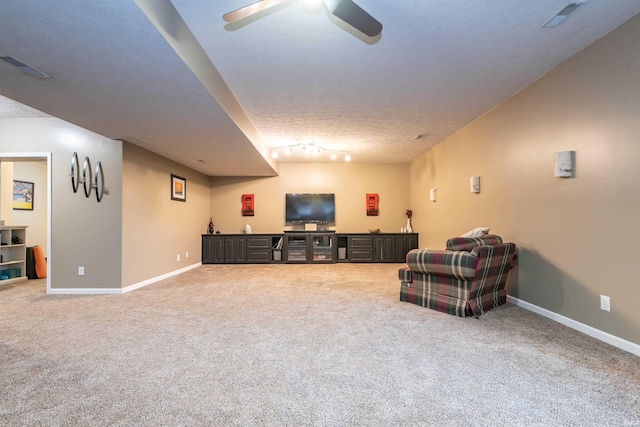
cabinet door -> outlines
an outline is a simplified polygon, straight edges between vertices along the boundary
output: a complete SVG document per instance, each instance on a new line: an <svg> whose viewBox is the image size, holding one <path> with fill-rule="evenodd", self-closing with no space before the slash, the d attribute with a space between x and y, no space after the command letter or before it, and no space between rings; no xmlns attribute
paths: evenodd
<svg viewBox="0 0 640 427"><path fill-rule="evenodd" d="M217 236L212 236L213 246L213 263L225 263L224 250L224 237L215 235Z"/></svg>
<svg viewBox="0 0 640 427"><path fill-rule="evenodd" d="M312 255L311 254L310 243L311 245L309 234L305 233L286 233L284 239L285 262L299 262L304 263L308 261Z"/></svg>
<svg viewBox="0 0 640 427"><path fill-rule="evenodd" d="M210 235L203 235L202 238L202 264L224 263L224 238L220 236Z"/></svg>
<svg viewBox="0 0 640 427"><path fill-rule="evenodd" d="M331 263L335 262L337 252L336 248L335 235L334 233L320 234L322 233L314 234L316 233L310 235L311 249L311 256L310 261L320 263Z"/></svg>
<svg viewBox="0 0 640 427"><path fill-rule="evenodd" d="M214 263L214 251L213 236L202 236L202 264L209 264Z"/></svg>
<svg viewBox="0 0 640 427"><path fill-rule="evenodd" d="M418 248L418 234L403 234L401 235L397 235L395 239L396 249L396 262L406 262L406 255L410 250Z"/></svg>
<svg viewBox="0 0 640 427"><path fill-rule="evenodd" d="M224 255L225 263L242 263L246 262L246 241L245 237L227 236L224 241Z"/></svg>
<svg viewBox="0 0 640 427"><path fill-rule="evenodd" d="M238 238L236 245L236 256L237 262L241 262L243 263L247 261L246 254L246 239L244 238Z"/></svg>
<svg viewBox="0 0 640 427"><path fill-rule="evenodd" d="M395 246L394 236L377 236L373 238L374 240L374 262L392 262L396 261Z"/></svg>
<svg viewBox="0 0 640 427"><path fill-rule="evenodd" d="M418 235L417 233L415 234L409 234L406 236L407 240L407 252L414 249L418 249L419 245L418 244Z"/></svg>
<svg viewBox="0 0 640 427"><path fill-rule="evenodd" d="M225 237L224 240L224 262L227 263L234 263L235 261L235 237Z"/></svg>

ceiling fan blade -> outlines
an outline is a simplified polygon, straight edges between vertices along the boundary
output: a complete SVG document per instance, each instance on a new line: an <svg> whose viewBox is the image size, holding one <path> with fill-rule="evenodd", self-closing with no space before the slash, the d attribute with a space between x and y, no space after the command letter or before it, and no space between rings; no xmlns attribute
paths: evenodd
<svg viewBox="0 0 640 427"><path fill-rule="evenodd" d="M257 13L279 4L286 0L262 0L257 2L230 12L223 15L223 19L227 22L233 23L246 18Z"/></svg>
<svg viewBox="0 0 640 427"><path fill-rule="evenodd" d="M327 7L332 14L343 21L369 37L374 37L380 34L382 30L382 24L351 0L324 0Z"/></svg>

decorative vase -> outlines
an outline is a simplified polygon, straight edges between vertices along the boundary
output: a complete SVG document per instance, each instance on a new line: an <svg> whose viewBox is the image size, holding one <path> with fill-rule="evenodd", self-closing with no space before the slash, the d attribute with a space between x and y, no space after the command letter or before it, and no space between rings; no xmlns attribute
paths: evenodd
<svg viewBox="0 0 640 427"><path fill-rule="evenodd" d="M407 218L406 234L407 233L412 233L411 220L411 218Z"/></svg>
<svg viewBox="0 0 640 427"><path fill-rule="evenodd" d="M214 234L214 224L211 216L208 226L208 233L210 234Z"/></svg>

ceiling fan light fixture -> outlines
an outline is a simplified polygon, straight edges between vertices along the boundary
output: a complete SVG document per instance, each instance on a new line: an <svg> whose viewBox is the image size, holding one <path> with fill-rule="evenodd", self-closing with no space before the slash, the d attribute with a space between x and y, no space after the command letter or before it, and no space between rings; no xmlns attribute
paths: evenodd
<svg viewBox="0 0 640 427"><path fill-rule="evenodd" d="M304 0L303 5L307 11L320 11L324 5L325 9L337 18L361 33L371 38L379 36L382 30L382 24L358 5L352 0ZM223 15L223 20L230 23L238 22L271 8L282 4L286 4L286 0L260 0L246 6Z"/></svg>

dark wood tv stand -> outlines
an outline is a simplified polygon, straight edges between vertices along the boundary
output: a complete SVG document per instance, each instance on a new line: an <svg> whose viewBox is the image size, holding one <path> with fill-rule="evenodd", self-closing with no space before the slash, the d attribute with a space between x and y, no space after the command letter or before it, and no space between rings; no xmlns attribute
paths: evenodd
<svg viewBox="0 0 640 427"><path fill-rule="evenodd" d="M202 264L233 263L322 263L349 262L374 263L382 262L393 263L404 263L406 255L409 250L418 248L418 233L337 233L333 231L289 231L278 234L202 234Z"/></svg>

